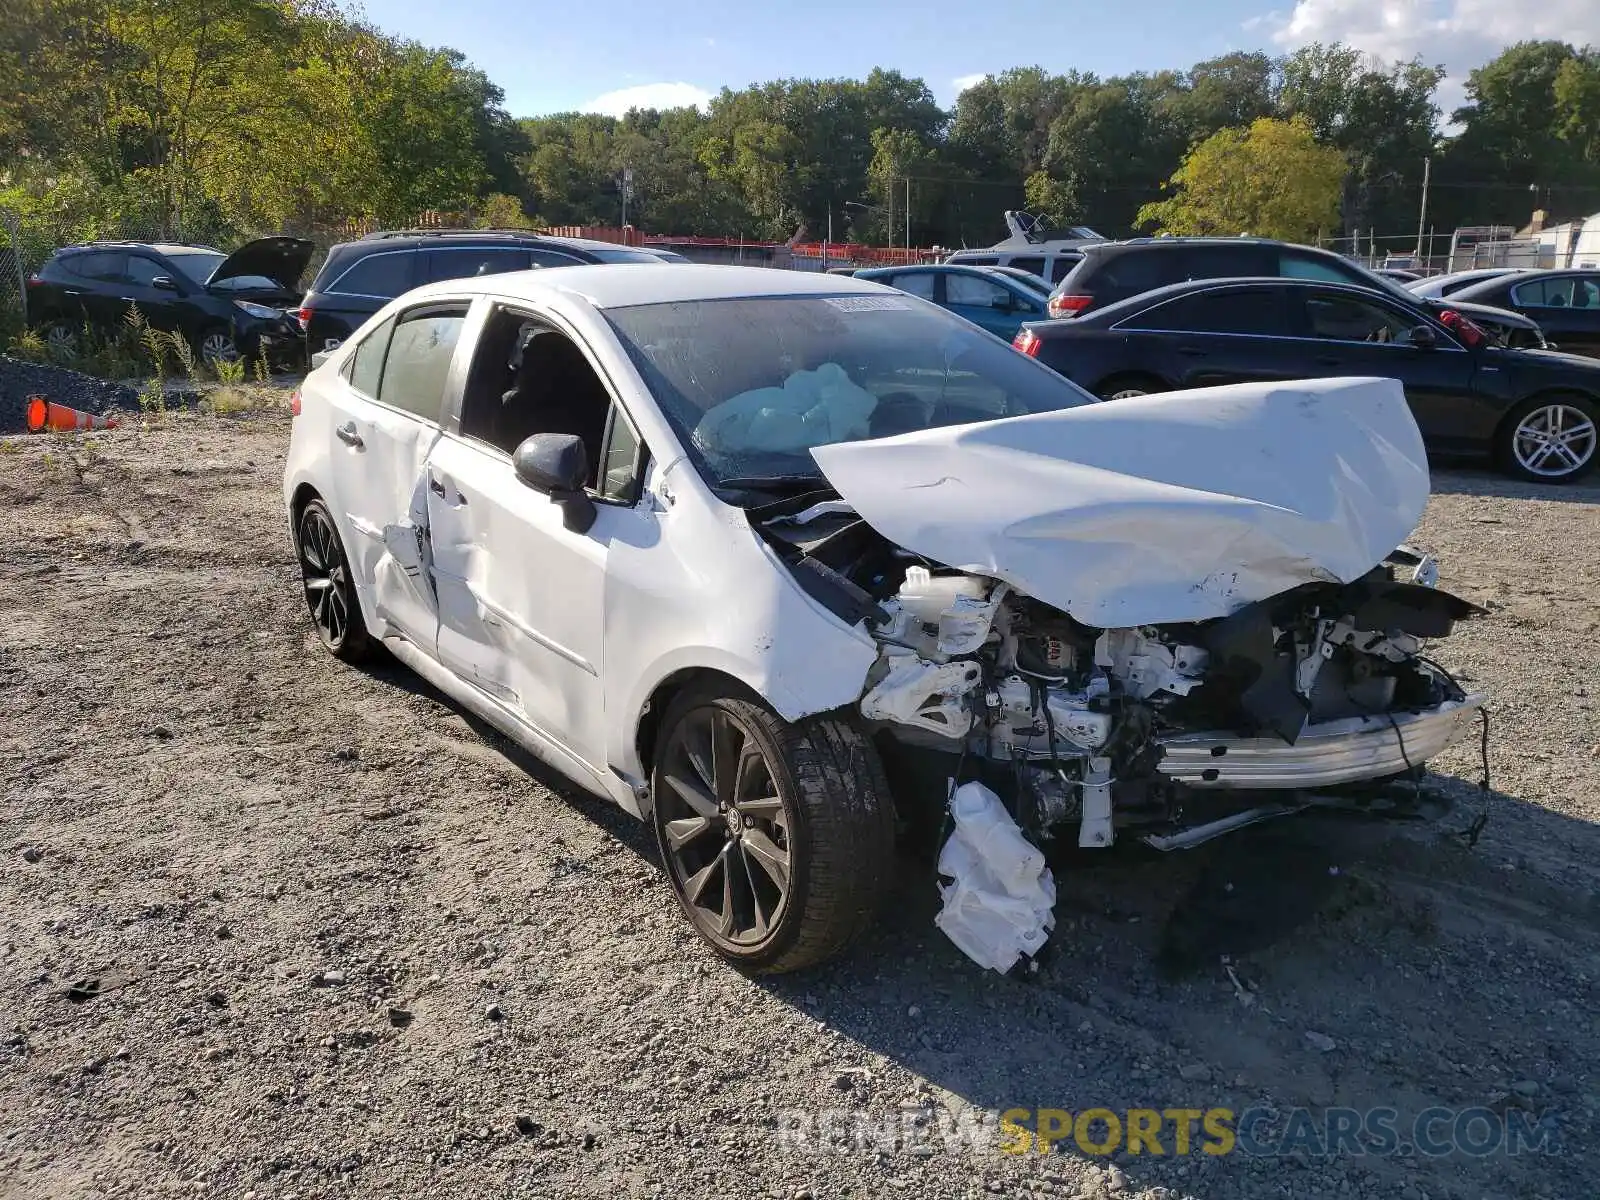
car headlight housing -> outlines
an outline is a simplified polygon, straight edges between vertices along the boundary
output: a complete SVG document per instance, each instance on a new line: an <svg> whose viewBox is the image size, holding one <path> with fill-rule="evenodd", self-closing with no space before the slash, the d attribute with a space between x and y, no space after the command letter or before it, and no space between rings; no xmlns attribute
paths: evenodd
<svg viewBox="0 0 1600 1200"><path fill-rule="evenodd" d="M266 306L246 301L236 300L234 305L248 315L260 319L272 319L279 318L282 314L280 310Z"/></svg>

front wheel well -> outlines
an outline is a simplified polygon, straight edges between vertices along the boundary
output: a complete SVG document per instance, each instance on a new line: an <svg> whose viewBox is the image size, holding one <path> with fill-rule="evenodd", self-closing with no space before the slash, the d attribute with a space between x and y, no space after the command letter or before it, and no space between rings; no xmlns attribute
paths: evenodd
<svg viewBox="0 0 1600 1200"><path fill-rule="evenodd" d="M722 671L706 667L691 667L674 671L658 683L646 701L635 732L635 746L647 780L652 770L661 720L677 695L687 688L715 683L725 688L728 695L760 700L759 695L741 680Z"/></svg>
<svg viewBox="0 0 1600 1200"><path fill-rule="evenodd" d="M290 508L292 529L297 529L300 518L306 507L312 500L321 498L316 489L310 483L301 483L295 490L292 496Z"/></svg>

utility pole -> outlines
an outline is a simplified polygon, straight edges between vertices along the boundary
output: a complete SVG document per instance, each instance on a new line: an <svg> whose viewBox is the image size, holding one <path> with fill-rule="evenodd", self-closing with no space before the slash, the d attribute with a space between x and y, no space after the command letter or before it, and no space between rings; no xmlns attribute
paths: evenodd
<svg viewBox="0 0 1600 1200"><path fill-rule="evenodd" d="M1431 171L1431 156L1424 159L1424 171L1416 248L1414 257L1418 260L1422 259L1424 232L1426 225L1428 195Z"/></svg>
<svg viewBox="0 0 1600 1200"><path fill-rule="evenodd" d="M911 185L911 180L908 175L905 182L905 234L904 247L909 257L910 247L910 234L911 220L910 211L911 203L910 199Z"/></svg>
<svg viewBox="0 0 1600 1200"><path fill-rule="evenodd" d="M631 166L624 166L620 182L621 202L621 224L624 230L627 226L627 208L633 181L633 175Z"/></svg>
<svg viewBox="0 0 1600 1200"><path fill-rule="evenodd" d="M893 247L894 219L893 207L894 201L894 190L891 178L886 188L888 204L887 213L887 249L892 251Z"/></svg>

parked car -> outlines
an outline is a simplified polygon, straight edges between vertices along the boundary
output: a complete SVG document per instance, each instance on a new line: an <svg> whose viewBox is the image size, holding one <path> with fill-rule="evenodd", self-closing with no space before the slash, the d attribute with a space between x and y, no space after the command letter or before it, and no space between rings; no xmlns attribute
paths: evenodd
<svg viewBox="0 0 1600 1200"><path fill-rule="evenodd" d="M1421 278L1405 285L1407 290L1419 297L1436 299L1454 295L1467 287L1493 279L1526 272L1534 268L1506 267L1480 268Z"/></svg>
<svg viewBox="0 0 1600 1200"><path fill-rule="evenodd" d="M1329 281L1378 288L1408 304L1417 299L1403 286L1328 250L1265 239L1163 237L1134 239L1085 248L1085 259L1053 292L1049 302L1050 316L1067 318L1082 315L1100 306L1185 280L1275 276ZM1536 322L1520 314L1479 305L1466 307L1452 300L1451 306L1467 314L1478 326L1512 348L1544 348L1545 342Z"/></svg>
<svg viewBox="0 0 1600 1200"><path fill-rule="evenodd" d="M1034 287L991 268L943 264L865 269L855 272L855 278L883 284L932 302L1007 340L1013 338L1023 322L1045 316L1047 298Z"/></svg>
<svg viewBox="0 0 1600 1200"><path fill-rule="evenodd" d="M393 300L308 375L296 397L282 491L309 612L325 647L350 662L383 647L461 705L588 789L653 823L669 887L703 940L747 969L783 971L826 959L871 925L895 863L895 818L938 831L952 776L1006 799L985 810L1007 847L1057 834L1100 849L1128 837L1172 849L1296 808L1283 789L1304 789L1330 805L1341 786L1381 787L1469 733L1481 702L1416 653L1416 637L1441 637L1473 608L1428 586L1427 562L1391 550L1415 525L1429 493L1420 440L1397 384L1373 380L1231 389L1107 405L953 314L878 284L816 273L666 264L572 268L445 280ZM961 912L994 899L971 879Z"/></svg>
<svg viewBox="0 0 1600 1200"><path fill-rule="evenodd" d="M379 231L354 241L333 246L298 309L308 354L333 349L390 300L417 286L446 279L577 264L609 263L658 264L665 261L663 252L585 239L553 237L526 231L456 230Z"/></svg>
<svg viewBox="0 0 1600 1200"><path fill-rule="evenodd" d="M1471 303L1509 309L1536 321L1558 349L1572 353L1600 357L1600 268L1527 272L1482 282L1464 289L1451 298L1453 304Z"/></svg>
<svg viewBox="0 0 1600 1200"><path fill-rule="evenodd" d="M1054 285L1035 272L1012 266L992 266L984 269L1004 275L1038 292L1046 299L1053 290Z"/></svg>
<svg viewBox="0 0 1600 1200"><path fill-rule="evenodd" d="M1416 281L1422 278L1420 274L1412 270L1385 266L1372 268L1372 273L1398 283L1405 284Z"/></svg>
<svg viewBox="0 0 1600 1200"><path fill-rule="evenodd" d="M1371 288L1300 279L1199 281L1174 285L1102 307L1074 320L1030 323L1018 334L1017 347L1104 399L1238 382L1342 376L1377 376L1399 379L1428 446L1442 452L1490 453L1509 473L1540 482L1571 482L1594 467L1600 407L1600 364L1565 355L1510 350L1490 344L1471 322Z"/></svg>
<svg viewBox="0 0 1600 1200"><path fill-rule="evenodd" d="M233 361L242 357L299 360L301 332L292 312L302 298L297 286L315 248L310 241L288 237L270 237L250 241L228 255L210 246L172 243L98 242L59 248L28 281L29 313L50 345L64 349L73 347L85 325L103 330L121 329L128 310L135 305L155 329L181 333L206 361Z"/></svg>

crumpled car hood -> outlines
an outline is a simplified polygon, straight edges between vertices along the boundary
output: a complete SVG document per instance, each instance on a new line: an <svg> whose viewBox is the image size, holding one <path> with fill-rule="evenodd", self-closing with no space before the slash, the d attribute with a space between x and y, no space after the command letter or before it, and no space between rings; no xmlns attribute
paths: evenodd
<svg viewBox="0 0 1600 1200"><path fill-rule="evenodd" d="M1420 434L1397 380L1350 378L1226 386L1098 403L1066 410L818 447L812 453L829 482L871 527L905 548L956 569L996 578L1092 627L1115 628L1214 619L1307 582L1352 582L1374 567L1413 531L1429 496L1429 475Z"/></svg>

